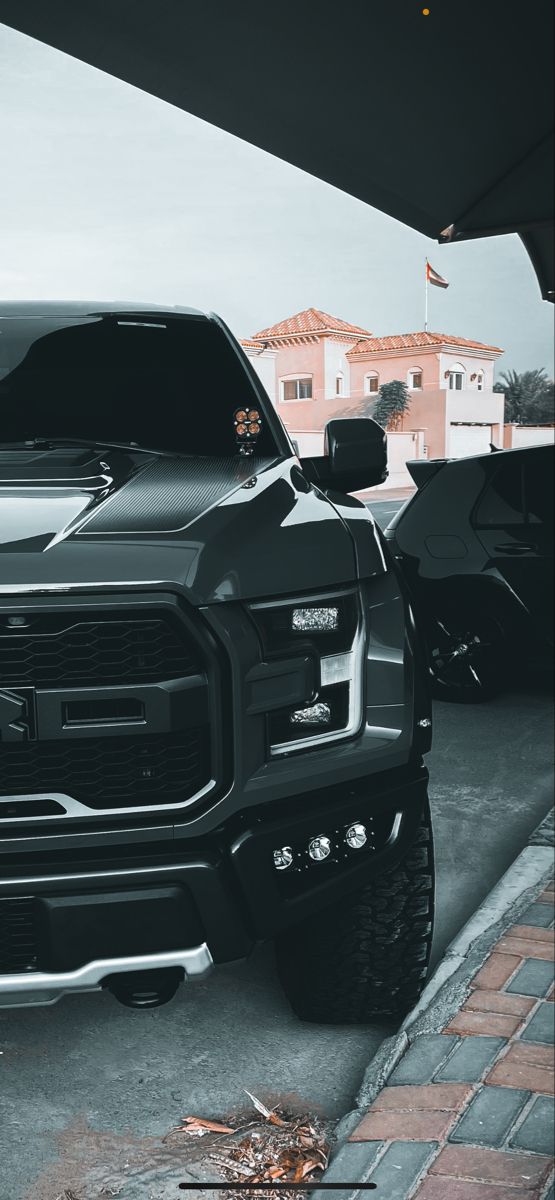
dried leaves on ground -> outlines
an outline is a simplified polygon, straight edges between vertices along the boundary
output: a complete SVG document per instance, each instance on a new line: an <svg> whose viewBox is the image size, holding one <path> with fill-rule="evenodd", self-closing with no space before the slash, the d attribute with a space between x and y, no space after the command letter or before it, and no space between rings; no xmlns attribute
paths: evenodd
<svg viewBox="0 0 555 1200"><path fill-rule="evenodd" d="M207 1134L220 1134L211 1145L207 1159L228 1183L242 1185L241 1197L250 1196L255 1200L263 1194L254 1190L254 1184L280 1182L280 1189L263 1191L266 1199L299 1200L299 1191L288 1192L283 1185L289 1183L316 1182L326 1168L330 1150L324 1123L315 1116L289 1114L276 1108L270 1109L248 1091L247 1093L257 1113L231 1117L225 1125L192 1116L182 1118L181 1125L171 1134L184 1134L190 1137L201 1137ZM245 1185L253 1185L253 1192L244 1192Z"/></svg>
<svg viewBox="0 0 555 1200"><path fill-rule="evenodd" d="M171 1132L176 1133L186 1132L189 1136L200 1137L210 1133L217 1133L228 1134L234 1132L232 1128L223 1124L195 1117L186 1117L182 1118L182 1124Z"/></svg>

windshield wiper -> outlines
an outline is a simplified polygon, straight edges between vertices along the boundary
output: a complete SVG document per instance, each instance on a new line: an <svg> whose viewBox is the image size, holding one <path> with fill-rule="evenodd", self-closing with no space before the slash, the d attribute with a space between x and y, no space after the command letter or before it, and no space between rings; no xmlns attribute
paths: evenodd
<svg viewBox="0 0 555 1200"><path fill-rule="evenodd" d="M36 437L20 442L11 444L11 448L20 448L55 449L59 447L80 447L96 449L117 449L129 452L142 453L173 458L179 457L179 452L163 450L158 448L145 447L135 442L115 441L103 439L90 439L78 436L70 437L60 437L54 435L47 437ZM3 443L4 447L9 444Z"/></svg>

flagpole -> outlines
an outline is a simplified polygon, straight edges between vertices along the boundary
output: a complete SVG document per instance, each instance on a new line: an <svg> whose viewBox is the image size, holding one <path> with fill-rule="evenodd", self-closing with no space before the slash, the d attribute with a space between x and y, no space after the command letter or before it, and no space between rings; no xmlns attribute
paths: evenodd
<svg viewBox="0 0 555 1200"><path fill-rule="evenodd" d="M428 329L428 262L426 257L425 262L425 323L424 327L426 333Z"/></svg>

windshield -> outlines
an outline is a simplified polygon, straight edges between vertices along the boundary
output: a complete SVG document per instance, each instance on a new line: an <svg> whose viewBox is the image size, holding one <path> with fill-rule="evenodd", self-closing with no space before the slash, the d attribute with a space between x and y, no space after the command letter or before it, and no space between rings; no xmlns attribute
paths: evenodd
<svg viewBox="0 0 555 1200"><path fill-rule="evenodd" d="M255 405L266 416L241 360L218 325L203 318L123 314L72 318L0 318L0 443L15 443L34 438L72 437L125 442L181 453L222 456L237 454L233 416L238 407ZM272 457L277 451L275 439L264 418L255 454Z"/></svg>

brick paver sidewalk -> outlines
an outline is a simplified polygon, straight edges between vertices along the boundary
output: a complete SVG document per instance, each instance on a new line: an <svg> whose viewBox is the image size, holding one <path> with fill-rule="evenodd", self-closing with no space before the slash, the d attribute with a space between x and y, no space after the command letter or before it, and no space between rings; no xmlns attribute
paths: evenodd
<svg viewBox="0 0 555 1200"><path fill-rule="evenodd" d="M440 1033L418 1035L349 1139L350 1177L376 1183L376 1200L514 1200L553 1200L552 1159L554 1135L553 1097L554 1085L554 971L553 892L551 885L494 946L488 958L471 983L471 991L461 1008Z"/></svg>

